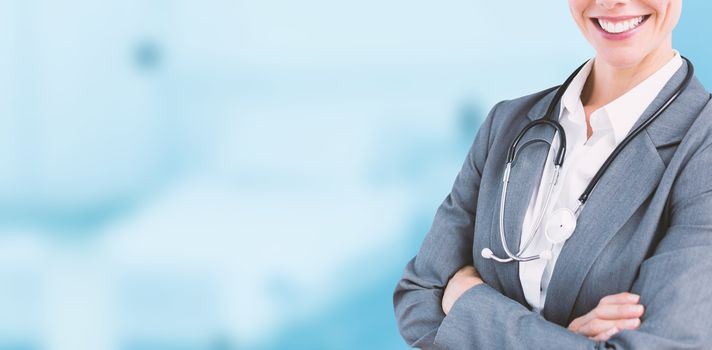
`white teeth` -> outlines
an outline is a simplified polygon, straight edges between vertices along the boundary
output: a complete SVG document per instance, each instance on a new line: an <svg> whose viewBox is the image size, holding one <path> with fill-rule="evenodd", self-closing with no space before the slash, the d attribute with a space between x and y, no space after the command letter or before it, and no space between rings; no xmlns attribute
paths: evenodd
<svg viewBox="0 0 712 350"><path fill-rule="evenodd" d="M609 33L616 34L625 32L635 28L644 20L644 15L639 17L627 20L618 22L612 22L607 20L599 19L598 18L598 22L601 27L605 31Z"/></svg>

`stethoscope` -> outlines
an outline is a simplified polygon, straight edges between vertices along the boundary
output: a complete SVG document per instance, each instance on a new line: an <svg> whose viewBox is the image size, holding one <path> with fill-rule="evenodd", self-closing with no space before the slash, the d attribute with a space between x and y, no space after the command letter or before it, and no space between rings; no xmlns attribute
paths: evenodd
<svg viewBox="0 0 712 350"><path fill-rule="evenodd" d="M572 81L586 63L584 63L575 70L559 88L549 105L545 117L531 122L524 127L513 141L508 151L506 165L503 177L503 184L499 209L499 233L501 244L508 258L501 258L497 256L488 248L484 248L481 252L482 257L503 263L514 261L525 262L539 259L550 260L554 256L551 249L544 250L537 255L523 256L539 229L550 202L552 193L556 185L566 152L566 138L564 130L560 123L554 117L554 110ZM519 147L520 142L529 130L539 125L544 125L554 128L558 137L558 148L553 160L554 164L552 179L547 190L544 205L535 222L532 233L525 243L517 253L512 253L507 245L504 225L504 214L508 184L513 165L519 152L530 145L541 141L552 147L552 143L543 139L533 139L526 142ZM602 176L616 157L631 140L648 126L671 105L688 86L694 73L694 66L686 57L681 56L687 63L688 68L686 76L670 98L651 116L626 136L601 166L584 191L578 199L579 203L574 211L567 208L560 208L552 212L543 231L546 238L552 246L562 243L569 239L575 230L578 217L590 194Z"/></svg>

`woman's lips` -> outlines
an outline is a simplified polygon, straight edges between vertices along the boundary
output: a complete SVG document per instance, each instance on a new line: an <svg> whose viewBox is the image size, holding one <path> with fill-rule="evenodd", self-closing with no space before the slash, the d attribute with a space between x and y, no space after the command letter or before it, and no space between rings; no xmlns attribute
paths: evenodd
<svg viewBox="0 0 712 350"><path fill-rule="evenodd" d="M593 24L598 30L604 38L611 40L624 40L629 38L635 34L644 24L651 15L642 15L640 16L633 16L611 17L606 16L590 18Z"/></svg>

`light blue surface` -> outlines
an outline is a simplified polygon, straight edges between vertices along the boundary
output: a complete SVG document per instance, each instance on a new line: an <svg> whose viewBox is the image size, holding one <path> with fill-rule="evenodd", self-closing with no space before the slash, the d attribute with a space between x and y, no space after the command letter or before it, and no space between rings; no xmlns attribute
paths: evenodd
<svg viewBox="0 0 712 350"><path fill-rule="evenodd" d="M417 250L438 204L446 195L481 120L494 103L557 85L592 52L570 18L566 4L453 1L438 2L230 1L33 1L0 1L0 225L0 317L0 349L404 349L392 314L391 293L404 265ZM712 87L712 52L708 47L710 2L688 2L675 39L675 47L697 63L698 77Z"/></svg>

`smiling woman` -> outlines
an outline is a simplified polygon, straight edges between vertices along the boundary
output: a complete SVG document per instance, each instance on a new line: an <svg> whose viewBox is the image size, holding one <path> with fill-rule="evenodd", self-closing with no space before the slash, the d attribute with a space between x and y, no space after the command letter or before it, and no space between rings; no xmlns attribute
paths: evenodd
<svg viewBox="0 0 712 350"><path fill-rule="evenodd" d="M671 349L710 349L712 342L712 221L712 179L707 172L712 163L712 96L695 77L692 63L673 49L672 33L682 13L682 0L569 0L572 17L597 54L572 73L563 85L497 104L482 125L449 194L441 204L418 254L408 263L394 293L394 306L401 334L411 346L426 349Z"/></svg>

